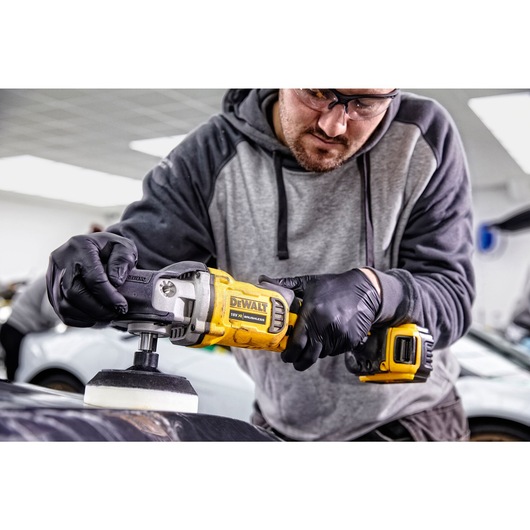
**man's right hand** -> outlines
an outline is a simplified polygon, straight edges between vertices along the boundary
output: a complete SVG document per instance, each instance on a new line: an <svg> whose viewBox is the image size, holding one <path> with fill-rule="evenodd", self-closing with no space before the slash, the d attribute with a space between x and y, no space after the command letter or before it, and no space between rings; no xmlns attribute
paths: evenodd
<svg viewBox="0 0 530 530"><path fill-rule="evenodd" d="M46 277L48 297L55 311L65 324L76 327L90 327L98 323L108 323L118 316L126 313L128 309L127 301L117 290L125 281L130 270L136 265L138 254L135 244L129 239L107 232L100 232L91 234L74 236L51 253Z"/></svg>

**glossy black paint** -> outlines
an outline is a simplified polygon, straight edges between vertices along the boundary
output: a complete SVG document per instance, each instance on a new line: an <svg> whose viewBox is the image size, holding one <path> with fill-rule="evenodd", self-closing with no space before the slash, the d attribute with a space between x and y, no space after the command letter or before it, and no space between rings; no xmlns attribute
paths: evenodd
<svg viewBox="0 0 530 530"><path fill-rule="evenodd" d="M0 441L195 441L281 441L275 436L260 428L239 420L212 415L185 413L108 409L84 405L82 395L65 393L26 384L11 383L0 379Z"/></svg>

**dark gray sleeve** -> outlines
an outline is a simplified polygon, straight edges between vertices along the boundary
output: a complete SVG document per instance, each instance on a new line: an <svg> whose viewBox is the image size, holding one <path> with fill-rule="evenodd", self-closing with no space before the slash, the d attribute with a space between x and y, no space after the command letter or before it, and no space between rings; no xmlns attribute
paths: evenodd
<svg viewBox="0 0 530 530"><path fill-rule="evenodd" d="M213 192L217 175L224 163L233 153L227 141L226 131L212 120L192 133L152 170L144 178L142 199L128 206L125 210L120 221L108 228L108 231L128 238L134 241L138 249L138 268L157 270L170 264L185 260L191 260L209 264L215 263L216 251L211 229L208 208Z"/></svg>
<svg viewBox="0 0 530 530"><path fill-rule="evenodd" d="M424 133L430 141L438 161L438 166L424 192L414 207L399 248L399 267L384 272L376 271L382 286L383 299L378 321L393 325L411 322L428 327L433 335L437 348L446 347L462 336L470 326L475 292L475 281L472 263L472 255L474 247L471 190L468 167L461 141L454 124L448 118Z"/></svg>

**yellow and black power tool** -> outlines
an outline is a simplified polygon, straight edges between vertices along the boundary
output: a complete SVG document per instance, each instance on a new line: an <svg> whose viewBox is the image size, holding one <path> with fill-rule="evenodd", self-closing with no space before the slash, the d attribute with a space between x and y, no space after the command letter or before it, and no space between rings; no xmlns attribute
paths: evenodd
<svg viewBox="0 0 530 530"><path fill-rule="evenodd" d="M113 321L112 325L136 334L150 331L160 336L168 337L173 344L192 347L206 347L214 344L280 352L285 349L290 331L296 320L296 300L292 291L280 287L274 291L236 280L224 271L207 267L202 263L191 261L182 261L158 271L133 269L119 291L128 301L129 309L123 318Z"/></svg>
<svg viewBox="0 0 530 530"><path fill-rule="evenodd" d="M145 344L156 344L156 337L168 337L173 344L192 347L219 345L279 352L284 350L295 323L301 302L291 290L269 284L257 286L253 284L237 281L225 272L194 261L184 261L169 266L159 271L133 269L119 290L128 301L129 309L125 316L112 322L113 326L141 336ZM372 331L358 352L363 355L346 354L346 367L364 382L418 382L426 380L432 368L432 339L426 330L412 324Z"/></svg>

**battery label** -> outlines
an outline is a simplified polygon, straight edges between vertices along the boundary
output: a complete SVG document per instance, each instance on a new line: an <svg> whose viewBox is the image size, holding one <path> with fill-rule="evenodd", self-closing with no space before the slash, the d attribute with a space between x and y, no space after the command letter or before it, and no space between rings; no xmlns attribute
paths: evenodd
<svg viewBox="0 0 530 530"><path fill-rule="evenodd" d="M231 309L229 315L230 319L243 321L256 323L259 324L266 324L266 316L241 311L237 310Z"/></svg>

